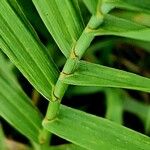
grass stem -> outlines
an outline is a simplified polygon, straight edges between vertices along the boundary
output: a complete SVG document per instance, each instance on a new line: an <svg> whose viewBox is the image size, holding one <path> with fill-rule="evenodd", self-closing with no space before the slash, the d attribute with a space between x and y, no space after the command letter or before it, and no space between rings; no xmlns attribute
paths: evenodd
<svg viewBox="0 0 150 150"><path fill-rule="evenodd" d="M87 49L94 38L94 36L95 35L91 34L90 30L96 29L102 22L103 21L102 19L103 17L96 16L92 16L89 22L78 40L75 45L72 49L70 56L67 60L61 73L58 79L53 92L52 99L48 106L47 112L44 120L50 120L48 121L54 120L57 116L58 112L59 114L59 109L61 101L68 87L68 85L62 82L60 79L63 75L64 78L66 75L72 74L77 67L78 62L81 58Z"/></svg>

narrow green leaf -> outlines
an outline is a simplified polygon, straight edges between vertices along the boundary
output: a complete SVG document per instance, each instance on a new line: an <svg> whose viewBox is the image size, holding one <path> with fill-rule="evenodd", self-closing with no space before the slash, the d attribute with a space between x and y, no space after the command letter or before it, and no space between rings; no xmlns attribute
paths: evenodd
<svg viewBox="0 0 150 150"><path fill-rule="evenodd" d="M48 99L50 98L50 93L57 79L58 73L57 69L54 63L50 57L46 54L46 48L42 45L40 41L25 17L19 8L19 7L15 1L1 0L0 11L0 47L6 54L10 59L18 68L37 90Z"/></svg>
<svg viewBox="0 0 150 150"><path fill-rule="evenodd" d="M150 92L150 79L145 77L140 76L135 74L124 71L119 70L108 67L87 62L83 61L80 61L79 65L76 71L72 74L61 78L62 81L68 84L78 85L87 86L94 86L111 87L122 88L138 90L148 92Z"/></svg>
<svg viewBox="0 0 150 150"><path fill-rule="evenodd" d="M150 138L146 136L134 131L117 124L116 124L105 119L88 114L71 108L65 106L61 106L60 111L57 118L55 120L51 121L45 121L43 124L46 129L55 134L63 138L87 149L92 150L104 150L109 149L116 150L134 150L132 149L141 150L149 150L150 146Z"/></svg>
<svg viewBox="0 0 150 150"><path fill-rule="evenodd" d="M135 11L150 13L150 4L149 0L133 0L135 1L127 0L82 0L87 7L91 13L95 15L98 10L103 13L105 14L109 12L111 10L115 8L119 8L119 9Z"/></svg>
<svg viewBox="0 0 150 150"><path fill-rule="evenodd" d="M119 89L113 89L109 88L105 90L106 92L107 109L106 114L106 118L119 124L122 124L123 122L123 96L120 91Z"/></svg>
<svg viewBox="0 0 150 150"><path fill-rule="evenodd" d="M150 28L147 27L136 23L122 18L117 17L110 15L106 15L103 23L98 30L94 31L90 31L93 32L96 36L101 35L114 35L124 37L131 38L139 40L148 41L150 41Z"/></svg>
<svg viewBox="0 0 150 150"><path fill-rule="evenodd" d="M21 132L24 135L30 139L36 141L34 142L38 142L38 136L41 129L41 123L42 119L40 114L37 109L33 106L30 100L24 93L21 89L16 80L6 61L4 59L0 59L1 60L0 67L0 116L2 117L8 122L15 128Z"/></svg>
<svg viewBox="0 0 150 150"><path fill-rule="evenodd" d="M70 52L74 45L76 41L77 41L81 34L83 29L83 24L79 9L78 2L75 0L63 0L63 2L59 0L33 0L33 2L41 17L47 28L51 34L58 45L63 54L67 57L70 55Z"/></svg>
<svg viewBox="0 0 150 150"><path fill-rule="evenodd" d="M125 9L127 10L138 11L143 12L150 13L150 1L148 0L104 0L104 4L103 8L104 10L106 6L106 9L109 5L109 7L111 6L115 8Z"/></svg>
<svg viewBox="0 0 150 150"><path fill-rule="evenodd" d="M16 86L18 86L18 84L17 84L15 76L12 72L14 66L13 65L10 61L7 61L4 57L3 53L1 52L1 48L0 50L0 70L1 68L0 76L2 72L2 74L5 74L6 78L10 81Z"/></svg>

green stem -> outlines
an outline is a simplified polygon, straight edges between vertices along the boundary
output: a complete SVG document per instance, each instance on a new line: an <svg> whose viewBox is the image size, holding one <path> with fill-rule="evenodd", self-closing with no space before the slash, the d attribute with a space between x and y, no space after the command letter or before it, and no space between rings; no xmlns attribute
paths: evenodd
<svg viewBox="0 0 150 150"><path fill-rule="evenodd" d="M52 95L52 99L48 106L47 112L44 120L46 121L46 120L50 121L55 119L56 118L59 111L60 104L63 97L68 87L68 85L62 82L60 79L61 78L65 77L65 76L73 73L77 67L79 61L87 49L94 38L94 36L95 35L91 34L91 30L96 29L103 21L103 16L100 14L99 14L95 16L92 16L87 26L86 27L78 40L72 50L70 56L67 60L61 73L54 88L53 94Z"/></svg>
<svg viewBox="0 0 150 150"><path fill-rule="evenodd" d="M88 24L81 35L76 44L73 48L71 52L70 56L67 60L61 73L57 81L52 94L52 99L48 106L46 115L44 121L48 120L50 121L55 119L56 118L59 111L60 104L63 97L68 87L68 85L62 82L60 79L61 78L65 77L65 76L73 73L77 67L79 61L87 49L94 38L94 36L95 35L91 34L91 30L96 29L103 21L103 16L99 14L95 16L92 16ZM45 143L44 145L48 145L46 143L47 143L49 139L49 135L47 130L43 129L39 137L39 139L41 143Z"/></svg>
<svg viewBox="0 0 150 150"><path fill-rule="evenodd" d="M43 128L40 133L39 136L39 143L34 143L36 142L31 141L31 143L35 150L44 150L46 146L47 148L49 146L49 142L52 134L45 129ZM37 105L37 104L39 100L40 95L35 89L32 94L32 99L33 105Z"/></svg>
<svg viewBox="0 0 150 150"><path fill-rule="evenodd" d="M90 31L97 28L103 21L103 14L102 16L99 12L98 15L94 16L92 16L88 24L81 35L76 44L73 48L71 52L70 56L67 60L65 65L63 69L55 86L54 91L53 93L51 102L50 102L48 107L47 112L45 119L47 120L51 120L55 119L56 116L59 111L60 104L63 97L68 87L68 85L62 82L60 79L61 78L74 72L74 71L77 67L78 62L81 58L87 49L94 38L94 36Z"/></svg>

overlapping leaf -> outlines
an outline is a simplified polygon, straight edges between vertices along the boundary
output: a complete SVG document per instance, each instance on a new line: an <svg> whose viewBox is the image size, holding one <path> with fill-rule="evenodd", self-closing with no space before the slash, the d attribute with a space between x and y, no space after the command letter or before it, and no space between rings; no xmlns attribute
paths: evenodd
<svg viewBox="0 0 150 150"><path fill-rule="evenodd" d="M58 45L63 54L67 57L68 57L72 48L82 32L83 28L83 24L82 19L80 13L79 7L77 1L73 0L63 0L63 2L59 0L33 0L33 2L39 13L41 17L47 28L51 34Z"/></svg>
<svg viewBox="0 0 150 150"><path fill-rule="evenodd" d="M134 39L146 41L150 41L150 28L147 27L133 22L122 18L117 17L110 15L106 15L104 21L104 22L100 27L98 30L92 32L96 35L114 35L123 37L132 38Z"/></svg>
<svg viewBox="0 0 150 150"><path fill-rule="evenodd" d="M95 15L97 10L98 10L103 13L107 13L111 10L115 8L123 9L127 10L138 11L143 12L150 13L150 1L148 0L133 0L135 1L127 0L83 0L83 1L89 10L93 15Z"/></svg>
<svg viewBox="0 0 150 150"><path fill-rule="evenodd" d="M140 76L132 73L127 72L112 68L103 66L102 65L98 65L91 63L83 61L81 61L77 69L74 73L63 78L61 78L62 81L68 84L78 85L87 86L95 86L110 87L114 87L130 89L139 90L147 92L150 92L150 79L145 77Z"/></svg>
<svg viewBox="0 0 150 150"><path fill-rule="evenodd" d="M99 8L99 11L104 13L104 21L102 25L100 26L98 30L94 31L95 35L113 35L125 37L130 38L147 41L150 41L150 31L148 19L150 14L149 7L150 5L148 6L146 5L150 4L149 2L148 0L144 0L142 6L137 0L133 2L132 2L128 0L106 0L102 1L102 0L98 3L98 2L99 1L95 0L91 5L92 1L88 0L89 1L84 1L84 2L92 13L94 15ZM122 11L124 11L124 18L125 19L121 18L121 12L118 13L118 9L116 12L119 14L120 18L112 15L108 15L107 13L112 9L117 7L118 8L122 8ZM109 13L113 14L112 12ZM142 19L141 21L139 20Z"/></svg>
<svg viewBox="0 0 150 150"><path fill-rule="evenodd" d="M10 68L10 66L8 62L4 59L3 58L1 54L0 61L0 116L2 117L8 122L15 128L30 139L36 142L38 142L38 136L41 129L41 123L42 119L41 116L35 107L32 105L30 100L24 93L21 89L16 80Z"/></svg>
<svg viewBox="0 0 150 150"><path fill-rule="evenodd" d="M119 125L102 118L91 115L71 108L65 106L61 106L60 111L58 117L54 120L49 122L47 121L43 123L44 127L51 132L76 144L90 150L97 150L101 149L102 150L111 149L124 150L122 149L130 150L134 149L139 150L149 150L150 146L150 138L137 132L131 130Z"/></svg>
<svg viewBox="0 0 150 150"><path fill-rule="evenodd" d="M104 0L103 8L104 10L106 6L107 9L107 7L111 7L124 9L128 10L137 11L143 12L150 13L150 1L148 0L131 0L133 1L129 0Z"/></svg>
<svg viewBox="0 0 150 150"><path fill-rule="evenodd" d="M19 69L23 74L39 92L43 94L46 98L50 99L50 93L57 79L58 73L57 69L54 63L50 57L46 54L46 50L44 46L43 46L35 33L30 25L27 21L16 2L16 1L1 0L0 11L0 47L7 55L11 60Z"/></svg>

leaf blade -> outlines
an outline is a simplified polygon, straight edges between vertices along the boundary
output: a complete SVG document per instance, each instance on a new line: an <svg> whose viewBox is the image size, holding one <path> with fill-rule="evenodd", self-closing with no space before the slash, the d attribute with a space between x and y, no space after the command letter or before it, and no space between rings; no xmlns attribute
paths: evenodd
<svg viewBox="0 0 150 150"><path fill-rule="evenodd" d="M130 89L139 90L147 92L150 92L150 79L131 73L112 68L99 65L83 61L80 61L79 65L77 69L72 75L68 75L64 77L61 78L62 82L69 84L85 86L97 86L108 87L123 88Z"/></svg>
<svg viewBox="0 0 150 150"><path fill-rule="evenodd" d="M105 150L110 148L111 149L116 149L121 150L126 149L130 150L134 149L141 150L143 149L148 150L150 145L150 138L139 133L114 123L102 118L98 117L79 111L65 106L61 106L59 116L55 119L57 120L49 121L45 121L43 124L46 129L53 133L78 145L90 150L98 150L100 149Z"/></svg>
<svg viewBox="0 0 150 150"><path fill-rule="evenodd" d="M30 100L24 93L21 89L16 80L12 72L9 68L5 59L1 59L1 62L4 61L2 62L4 63L0 63L0 116L2 117L14 127L18 130L24 135L28 137L30 139L36 141L34 142L38 142L38 136L40 132L42 119L41 115L36 108L32 105ZM7 70L7 72L5 71L3 70ZM10 77L11 75L11 79Z"/></svg>
<svg viewBox="0 0 150 150"><path fill-rule="evenodd" d="M138 39L136 40L150 41L150 28L147 27L136 23L122 18L117 17L110 15L106 15L103 23L98 30L92 31L90 32L96 35L94 36L108 35L112 35L124 37L129 38Z"/></svg>
<svg viewBox="0 0 150 150"><path fill-rule="evenodd" d="M148 0L136 0L132 1L128 0L108 0L104 1L105 8L106 7L108 7L110 5L115 8L130 10L135 11L150 13L149 8L150 10L150 4Z"/></svg>
<svg viewBox="0 0 150 150"><path fill-rule="evenodd" d="M10 59L18 68L37 90L48 99L50 98L50 91L52 91L52 89L57 79L58 75L58 71L52 59L46 55L45 50L46 52L46 49L34 33L34 30L32 33L31 30L32 28L23 15L22 19L21 16L15 11L19 11L21 14L21 10L15 10L15 8L10 4L12 3L7 1L3 0L2 1L0 7L1 7L0 12L0 35L1 33L0 42L0 46L1 48L6 54ZM14 21L15 19L15 25L14 23L13 19ZM17 3L13 1L13 2L17 4Z"/></svg>

